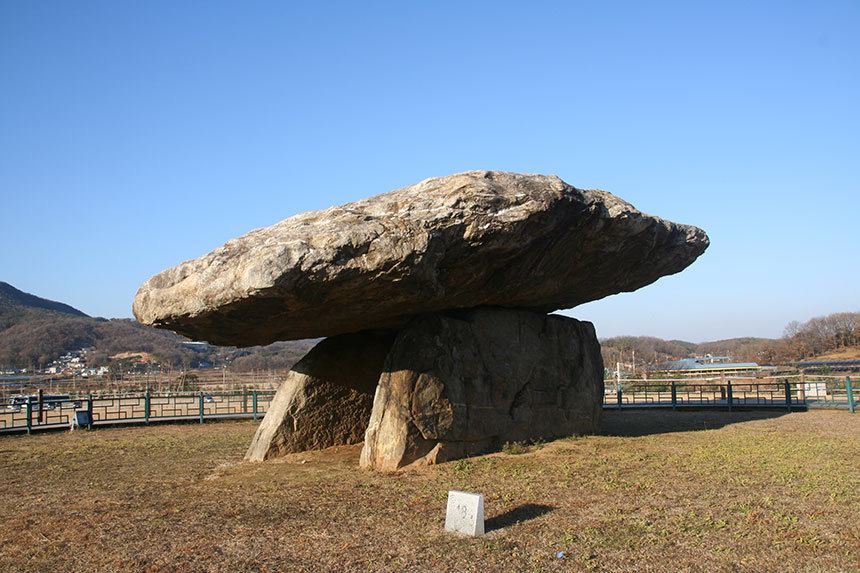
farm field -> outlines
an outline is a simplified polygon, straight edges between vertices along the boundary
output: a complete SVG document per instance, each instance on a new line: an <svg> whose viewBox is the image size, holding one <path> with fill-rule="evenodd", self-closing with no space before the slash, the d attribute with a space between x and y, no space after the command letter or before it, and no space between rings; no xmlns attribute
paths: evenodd
<svg viewBox="0 0 860 573"><path fill-rule="evenodd" d="M257 425L250 421L161 425L0 437L0 495L6 504L0 536L0 570L257 571L597 571L860 571L860 415L839 411L780 412L668 411L604 411L603 435L563 439L535 446L512 445L504 452L386 475L357 468L360 445L294 455L257 465L241 461ZM451 488L484 494L488 534L482 538L464 538L443 532L446 495Z"/></svg>

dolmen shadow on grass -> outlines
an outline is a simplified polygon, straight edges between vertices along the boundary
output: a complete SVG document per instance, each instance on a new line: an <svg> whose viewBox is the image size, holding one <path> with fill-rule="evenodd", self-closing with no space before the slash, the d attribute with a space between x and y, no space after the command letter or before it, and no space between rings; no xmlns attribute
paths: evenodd
<svg viewBox="0 0 860 573"><path fill-rule="evenodd" d="M593 324L551 313L620 292L632 291L686 268L709 246L703 230L647 215L606 191L576 189L557 177L489 171L475 171L426 180L408 187L325 210L301 214L230 241L210 253L157 274L140 287L133 304L138 321L216 344L241 346L262 345L281 340L327 337L294 366L280 387L247 452L246 459L261 460L289 453L365 441L360 465L388 471L412 464L435 463L498 449L506 442L551 438L598 431L603 399L603 364Z"/></svg>

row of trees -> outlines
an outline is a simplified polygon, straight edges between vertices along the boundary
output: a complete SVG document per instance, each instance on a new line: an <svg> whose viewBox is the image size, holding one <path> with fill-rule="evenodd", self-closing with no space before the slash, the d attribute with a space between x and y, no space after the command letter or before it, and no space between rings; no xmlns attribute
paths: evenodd
<svg viewBox="0 0 860 573"><path fill-rule="evenodd" d="M601 349L605 365L612 369L617 361L629 366L635 353L637 366L654 365L695 355L729 356L740 362L756 362L763 365L776 365L811 359L826 353L860 345L860 313L844 312L813 318L806 322L793 321L787 325L781 339L741 338L697 344L678 340L666 341L658 338L622 336L601 340Z"/></svg>
<svg viewBox="0 0 860 573"><path fill-rule="evenodd" d="M279 342L263 347L254 347L237 351L237 356L233 358L230 364L230 369L239 372L248 372L260 370L288 370L306 354L318 341L314 340L298 340L300 341Z"/></svg>
<svg viewBox="0 0 860 573"><path fill-rule="evenodd" d="M860 313L854 313L842 312L814 318L804 323L793 321L786 326L783 337L781 341L785 347L784 351L789 355L796 356L801 359L813 357L825 353L860 344Z"/></svg>
<svg viewBox="0 0 860 573"><path fill-rule="evenodd" d="M860 345L860 313L843 312L813 318L806 322L792 321L785 328L782 338L775 340L762 340L748 347L745 352L738 355L742 359L768 365L784 364L813 359L821 355L842 349Z"/></svg>
<svg viewBox="0 0 860 573"><path fill-rule="evenodd" d="M683 358L696 352L697 344L678 340L665 340L653 337L620 336L601 340L601 351L606 368L615 368L616 363L628 364L627 369L635 357L637 365L656 364Z"/></svg>

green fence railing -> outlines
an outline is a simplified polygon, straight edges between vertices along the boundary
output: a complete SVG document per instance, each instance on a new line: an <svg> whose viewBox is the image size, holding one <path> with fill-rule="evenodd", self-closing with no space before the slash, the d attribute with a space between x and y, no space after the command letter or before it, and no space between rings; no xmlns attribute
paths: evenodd
<svg viewBox="0 0 860 573"><path fill-rule="evenodd" d="M0 402L0 432L31 432L43 429L71 428L74 422L89 427L108 424L165 422L182 420L203 423L207 420L223 418L251 418L257 421L264 416L275 394L275 390L248 390L236 392L201 392L141 393L55 397L50 401L42 399L42 395L12 397ZM860 404L860 391L855 391L851 378L791 379L787 377L755 381L747 379L689 380L632 380L628 379L605 381L604 409L647 408L724 408L730 411L735 408L784 408L789 411L800 407L847 408L853 413Z"/></svg>
<svg viewBox="0 0 860 573"><path fill-rule="evenodd" d="M72 396L51 402L41 401L37 397L19 396L0 401L0 432L23 431L29 433L42 429L70 428L76 422L82 420L89 427L108 424L129 423L144 423L184 420L191 420L203 423L207 420L223 418L251 418L256 421L264 416L274 395L274 390L249 390L237 392L195 392L145 393Z"/></svg>
<svg viewBox="0 0 860 573"><path fill-rule="evenodd" d="M730 379L694 380L675 379L659 380L606 380L603 407L609 409L660 407L676 409L680 407L716 407L729 409L758 407L794 409L815 407L834 408L847 408L853 413L860 404L858 393L854 391L852 378L791 379L787 377L756 381L748 379L734 380Z"/></svg>

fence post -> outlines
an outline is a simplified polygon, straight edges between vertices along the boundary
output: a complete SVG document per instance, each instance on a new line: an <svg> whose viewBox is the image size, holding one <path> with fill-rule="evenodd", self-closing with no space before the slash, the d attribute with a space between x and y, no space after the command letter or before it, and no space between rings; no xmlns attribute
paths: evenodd
<svg viewBox="0 0 860 573"><path fill-rule="evenodd" d="M32 417L33 411L32 404L28 397L26 404L26 423L27 431L28 435L32 433Z"/></svg>
<svg viewBox="0 0 860 573"><path fill-rule="evenodd" d="M731 380L727 380L726 386L727 390L727 394L728 410L730 412L732 411L733 399L733 394Z"/></svg>
<svg viewBox="0 0 860 573"><path fill-rule="evenodd" d="M846 376L846 387L847 397L849 405L849 410L851 413L855 413L852 382L850 376Z"/></svg>
<svg viewBox="0 0 860 573"><path fill-rule="evenodd" d="M87 427L88 431L92 429L93 417L93 398L92 394L88 394L87 409L89 421Z"/></svg>
<svg viewBox="0 0 860 573"><path fill-rule="evenodd" d="M199 393L199 420L200 424L204 424L204 395L202 391L202 389Z"/></svg>
<svg viewBox="0 0 860 573"><path fill-rule="evenodd" d="M257 420L258 404L258 400L257 389L253 389L253 418L256 423Z"/></svg>
<svg viewBox="0 0 860 573"><path fill-rule="evenodd" d="M43 389L39 387L38 392L38 423L41 424L45 423L44 416L44 406Z"/></svg>
<svg viewBox="0 0 860 573"><path fill-rule="evenodd" d="M787 377L784 381L785 395L787 409L790 413L792 410L791 400L790 387L790 383Z"/></svg>
<svg viewBox="0 0 860 573"><path fill-rule="evenodd" d="M151 411L151 404L150 393L148 389L145 394L145 424L149 426L149 422Z"/></svg>
<svg viewBox="0 0 860 573"><path fill-rule="evenodd" d="M676 411L677 405L677 404L676 382L672 379L671 387L671 393L672 407L673 411Z"/></svg>

